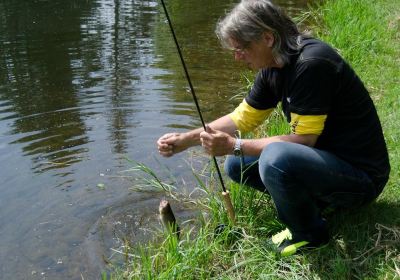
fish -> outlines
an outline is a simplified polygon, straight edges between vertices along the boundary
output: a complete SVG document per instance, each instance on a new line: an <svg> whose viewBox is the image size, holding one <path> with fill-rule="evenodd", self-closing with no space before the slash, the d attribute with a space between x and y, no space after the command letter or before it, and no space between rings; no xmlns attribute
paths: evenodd
<svg viewBox="0 0 400 280"><path fill-rule="evenodd" d="M180 233L180 229L178 225L177 224L176 219L173 212L170 204L166 199L162 199L160 202L159 209L159 216L160 220L164 227L167 231L177 235L178 240L179 239Z"/></svg>

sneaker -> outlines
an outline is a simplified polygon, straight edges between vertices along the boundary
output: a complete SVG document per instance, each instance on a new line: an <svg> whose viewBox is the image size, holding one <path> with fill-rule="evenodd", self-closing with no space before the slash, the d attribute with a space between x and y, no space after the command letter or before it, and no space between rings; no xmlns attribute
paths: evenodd
<svg viewBox="0 0 400 280"><path fill-rule="evenodd" d="M287 240L291 240L292 238L292 236L290 231L287 227L286 229L272 236L271 239L272 244L279 246L283 241Z"/></svg>
<svg viewBox="0 0 400 280"><path fill-rule="evenodd" d="M310 234L306 235L297 235L293 236L289 229L287 227L286 229L272 236L270 240L270 244L273 248L280 256L285 257L290 256L302 251L307 250L319 248L327 244L329 240L329 236L326 228L322 228L318 233L318 235L313 234L312 237Z"/></svg>
<svg viewBox="0 0 400 280"><path fill-rule="evenodd" d="M291 239L293 240L286 240L278 247L278 251L281 257L287 257L303 251L308 250L320 248L327 244L328 242L329 241L321 242L315 242L303 240L297 240Z"/></svg>

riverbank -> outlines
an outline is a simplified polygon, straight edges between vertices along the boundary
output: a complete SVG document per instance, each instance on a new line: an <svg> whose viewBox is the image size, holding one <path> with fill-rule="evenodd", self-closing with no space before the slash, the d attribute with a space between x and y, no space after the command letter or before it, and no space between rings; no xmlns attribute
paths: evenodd
<svg viewBox="0 0 400 280"><path fill-rule="evenodd" d="M373 2L365 0L331 0L312 10L308 15L316 25L312 29L315 35L337 48L353 67L369 89L377 107L382 123L390 155L392 170L389 182L384 192L376 202L358 212L345 213L335 216L329 223L332 239L326 248L304 254L282 259L276 257L264 244L268 237L284 227L276 220L276 214L269 198L257 192L240 187L235 184L230 185L232 199L236 210L240 238L236 239L229 231L214 238L214 229L219 222L228 222L224 207L218 195L219 191L218 181L205 187L199 180L200 187L207 191L207 196L195 201L197 207L206 209L211 215L207 218L201 218L201 225L195 233L183 225L183 235L178 245L178 241L173 236L165 236L160 243L153 242L140 248L132 248L126 251L127 265L122 270L116 269L110 279L305 279L393 279L400 276L399 239L400 230L398 226L400 214L398 186L400 182L399 167L399 153L400 130L397 121L399 114L399 74L400 12L396 0L378 0ZM286 128L278 124L274 132L279 133Z"/></svg>

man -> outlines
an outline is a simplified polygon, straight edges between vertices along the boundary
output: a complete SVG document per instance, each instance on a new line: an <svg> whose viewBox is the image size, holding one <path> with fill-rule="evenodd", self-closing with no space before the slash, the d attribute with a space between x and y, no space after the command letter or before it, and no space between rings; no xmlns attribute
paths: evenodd
<svg viewBox="0 0 400 280"><path fill-rule="evenodd" d="M233 112L210 123L205 131L201 128L184 133L169 133L161 137L157 143L160 154L169 157L190 147L201 144L209 155L219 156L228 155L225 164L225 171L235 182L240 180L242 170L246 170L243 175L246 184L270 194L276 207L279 218L288 228L271 238L282 256L290 255L301 249L315 248L326 244L329 239L326 223L320 214L325 208L342 209L358 207L373 201L382 191L388 179L390 169L387 150L376 109L364 85L351 68L333 48L320 41L301 34L291 19L278 7L266 0L243 0L217 24L216 32L223 46L233 50L235 59L243 61L252 69L259 70L252 88L242 102ZM236 131L244 132L253 130L266 119L280 101L292 133L258 139L240 139L234 136ZM246 166L241 169L241 162Z"/></svg>

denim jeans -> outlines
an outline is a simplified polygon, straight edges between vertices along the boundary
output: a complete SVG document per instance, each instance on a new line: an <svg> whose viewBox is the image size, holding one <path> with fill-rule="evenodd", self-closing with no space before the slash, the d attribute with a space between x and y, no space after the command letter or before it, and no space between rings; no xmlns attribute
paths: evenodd
<svg viewBox="0 0 400 280"><path fill-rule="evenodd" d="M225 171L234 181L245 184L270 194L276 207L279 219L294 233L300 233L315 232L318 228L325 224L322 219L321 214L322 209L326 207L339 208L352 208L360 206L373 200L377 195L374 184L367 174L361 170L354 167L331 153L303 145L286 142L277 142L269 145L264 149L259 157L241 157L228 156L225 163Z"/></svg>

